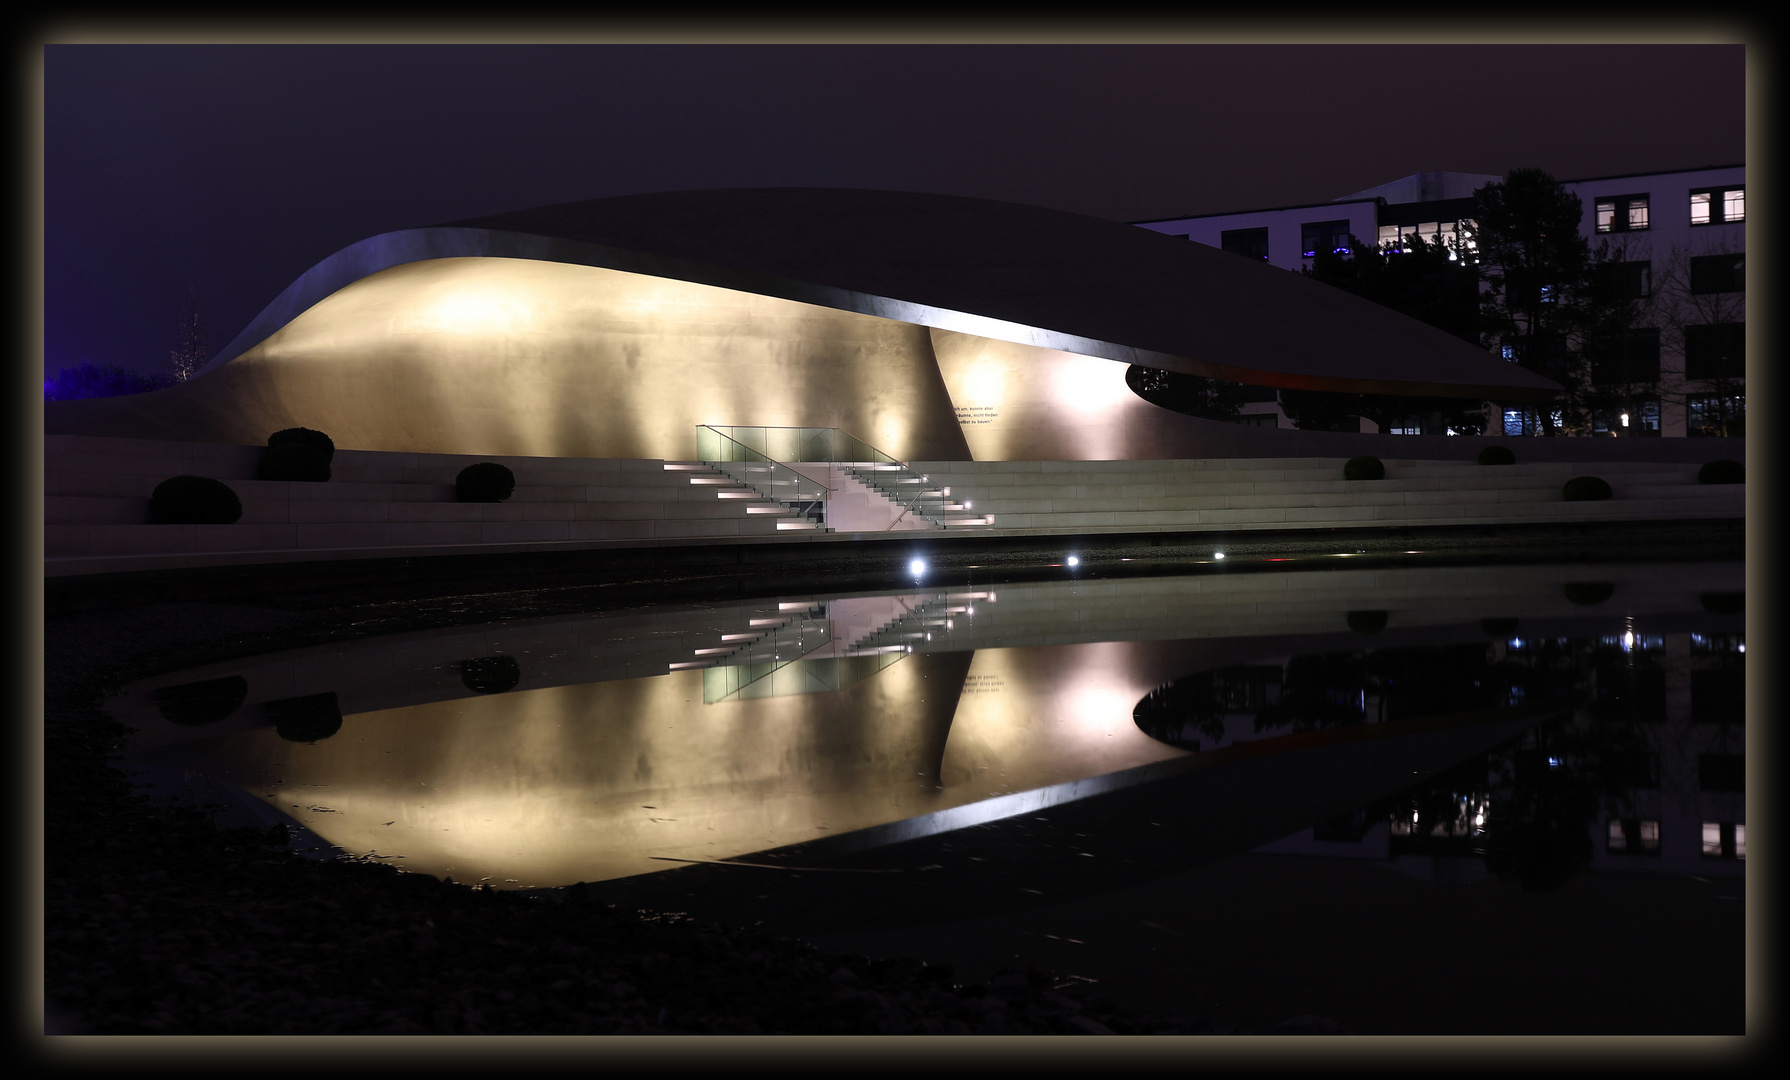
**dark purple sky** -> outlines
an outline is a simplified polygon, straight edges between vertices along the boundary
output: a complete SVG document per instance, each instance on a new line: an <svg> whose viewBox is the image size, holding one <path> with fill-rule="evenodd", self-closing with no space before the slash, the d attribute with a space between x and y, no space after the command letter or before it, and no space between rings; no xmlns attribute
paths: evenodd
<svg viewBox="0 0 1790 1080"><path fill-rule="evenodd" d="M1426 169L1495 173L1536 165L1564 179L1745 161L1745 47L1740 45L1496 46L964 45L720 46L49 45L44 52L46 372L87 360L149 370L165 367L184 295L197 295L216 353L296 276L338 249L377 233L565 201L657 190L756 186L838 186L928 191L1018 201L1127 221L1321 201Z"/></svg>

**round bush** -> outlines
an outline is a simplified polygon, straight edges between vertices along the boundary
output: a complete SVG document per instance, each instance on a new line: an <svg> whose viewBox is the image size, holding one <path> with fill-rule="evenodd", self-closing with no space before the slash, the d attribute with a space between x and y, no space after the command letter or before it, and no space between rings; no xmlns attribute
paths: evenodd
<svg viewBox="0 0 1790 1080"><path fill-rule="evenodd" d="M240 499L229 486L218 480L194 475L181 475L165 480L154 489L151 500L151 521L160 524L231 524L241 519L243 509Z"/></svg>
<svg viewBox="0 0 1790 1080"><path fill-rule="evenodd" d="M1611 582L1568 582L1563 587L1564 596L1572 603L1583 606L1590 606L1600 604L1607 600L1613 595L1614 587Z"/></svg>
<svg viewBox="0 0 1790 1080"><path fill-rule="evenodd" d="M1745 609L1745 592L1724 591L1699 593L1699 604L1709 613L1721 615L1731 615L1743 613Z"/></svg>
<svg viewBox="0 0 1790 1080"><path fill-rule="evenodd" d="M309 445L293 442L269 446L263 453L257 469L257 480L324 482L330 480L331 472L329 460L322 452Z"/></svg>
<svg viewBox="0 0 1790 1080"><path fill-rule="evenodd" d="M185 726L198 726L223 720L240 708L248 693L248 683L240 674L226 677L159 688L151 696L163 717L173 723Z"/></svg>
<svg viewBox="0 0 1790 1080"><path fill-rule="evenodd" d="M1698 480L1699 484L1744 484L1744 464L1726 458L1706 463L1699 469Z"/></svg>
<svg viewBox="0 0 1790 1080"><path fill-rule="evenodd" d="M333 440L323 432L301 427L279 430L268 437L267 443L269 447L286 444L296 444L309 446L323 454L326 461L332 460L335 448Z"/></svg>
<svg viewBox="0 0 1790 1080"><path fill-rule="evenodd" d="M1388 612L1383 610L1360 610L1347 612L1347 624L1352 631L1365 634L1377 633L1384 629L1388 622Z"/></svg>
<svg viewBox="0 0 1790 1080"><path fill-rule="evenodd" d="M342 726L343 718L336 692L316 694L265 702L262 707L267 718L272 721L280 738L296 742L313 743L329 737L338 732Z"/></svg>
<svg viewBox="0 0 1790 1080"><path fill-rule="evenodd" d="M1484 633L1494 639L1507 639L1515 634L1519 624L1519 620L1515 618L1485 618L1481 620L1481 626Z"/></svg>
<svg viewBox="0 0 1790 1080"><path fill-rule="evenodd" d="M1497 445L1484 447L1477 455L1477 463L1481 465L1515 465L1515 455L1509 448Z"/></svg>
<svg viewBox="0 0 1790 1080"><path fill-rule="evenodd" d="M459 665L463 684L469 689L482 694L502 693L512 689L519 683L521 675L519 665L513 657L505 655L496 655L461 661Z"/></svg>
<svg viewBox="0 0 1790 1080"><path fill-rule="evenodd" d="M510 497L516 486L514 474L509 468L495 462L481 462L468 466L457 475L455 484L457 499L462 502L500 502Z"/></svg>
<svg viewBox="0 0 1790 1080"><path fill-rule="evenodd" d="M1562 492L1563 498L1568 501L1598 501L1611 499L1613 492L1611 486L1601 478L1594 476L1577 476L1570 479L1563 485Z"/></svg>
<svg viewBox="0 0 1790 1080"><path fill-rule="evenodd" d="M1346 480L1378 480L1385 478L1385 466L1380 459L1372 455L1361 455L1350 459L1345 465L1344 472Z"/></svg>

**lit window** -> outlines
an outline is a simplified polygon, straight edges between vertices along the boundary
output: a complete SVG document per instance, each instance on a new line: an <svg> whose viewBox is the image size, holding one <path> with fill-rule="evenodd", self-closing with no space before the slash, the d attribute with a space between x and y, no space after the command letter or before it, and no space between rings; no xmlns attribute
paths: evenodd
<svg viewBox="0 0 1790 1080"><path fill-rule="evenodd" d="M1707 858L1745 859L1745 845L1744 822L1702 822L1702 855Z"/></svg>
<svg viewBox="0 0 1790 1080"><path fill-rule="evenodd" d="M1659 854L1659 822L1655 820L1625 819L1611 819L1608 828L1607 850L1613 853L1636 854Z"/></svg>
<svg viewBox="0 0 1790 1080"><path fill-rule="evenodd" d="M1744 186L1706 189L1690 192L1691 225L1699 225L1745 221Z"/></svg>
<svg viewBox="0 0 1790 1080"><path fill-rule="evenodd" d="M1383 225L1378 228L1378 246L1383 251L1396 253L1403 251L1399 225Z"/></svg>
<svg viewBox="0 0 1790 1080"><path fill-rule="evenodd" d="M1648 206L1648 196L1643 194L1599 198L1595 203L1596 233L1640 231L1649 229Z"/></svg>

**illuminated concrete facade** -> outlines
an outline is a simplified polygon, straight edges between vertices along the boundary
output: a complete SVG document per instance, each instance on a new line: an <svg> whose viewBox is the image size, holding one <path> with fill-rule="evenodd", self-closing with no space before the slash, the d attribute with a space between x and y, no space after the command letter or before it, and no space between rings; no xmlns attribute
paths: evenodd
<svg viewBox="0 0 1790 1080"><path fill-rule="evenodd" d="M128 398L46 403L46 431L257 444L283 426L322 428L344 448L443 453L694 459L697 424L840 427L901 460L1170 458L1196 456L1200 425L1131 395L1123 375L1132 362L1276 387L1514 397L1547 395L1554 386L1433 329L1337 291L1113 222L1012 204L887 192L779 190L635 195L376 236L328 258L290 287L196 378L168 390Z"/></svg>

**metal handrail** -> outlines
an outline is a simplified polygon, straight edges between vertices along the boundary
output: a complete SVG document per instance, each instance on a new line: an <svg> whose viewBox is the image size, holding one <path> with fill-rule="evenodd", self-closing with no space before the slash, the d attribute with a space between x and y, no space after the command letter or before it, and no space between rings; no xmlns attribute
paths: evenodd
<svg viewBox="0 0 1790 1080"><path fill-rule="evenodd" d="M711 447L716 453L730 455L712 460L706 449L698 455L707 463L719 468L719 461L769 462L796 473L785 461L824 462L839 466L870 489L904 506L896 525L912 511L938 528L944 528L946 496L929 494L926 486L930 479L899 460L840 428L818 428L730 425L699 425L699 448L705 441L704 431L712 433ZM907 491L895 489L911 483L921 487L910 499Z"/></svg>

